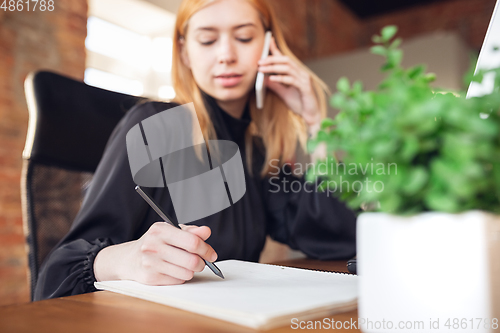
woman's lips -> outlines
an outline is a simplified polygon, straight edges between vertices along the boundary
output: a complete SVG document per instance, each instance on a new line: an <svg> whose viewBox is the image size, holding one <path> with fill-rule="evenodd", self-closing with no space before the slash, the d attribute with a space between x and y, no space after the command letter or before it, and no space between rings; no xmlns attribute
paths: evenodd
<svg viewBox="0 0 500 333"><path fill-rule="evenodd" d="M218 76L215 78L216 82L226 88L235 86L241 82L243 77L244 76L235 74L233 75L224 75Z"/></svg>

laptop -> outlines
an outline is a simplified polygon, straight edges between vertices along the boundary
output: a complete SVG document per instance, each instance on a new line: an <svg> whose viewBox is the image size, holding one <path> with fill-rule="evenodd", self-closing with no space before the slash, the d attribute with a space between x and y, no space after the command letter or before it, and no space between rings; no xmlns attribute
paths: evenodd
<svg viewBox="0 0 500 333"><path fill-rule="evenodd" d="M486 70L498 67L500 66L500 50L496 51L495 48L500 48L500 24L499 1L497 0L489 26L482 46L475 71L476 74L481 69ZM494 87L494 73L489 73L484 76L482 83L472 82L469 87L467 94L467 98L483 96L492 92Z"/></svg>

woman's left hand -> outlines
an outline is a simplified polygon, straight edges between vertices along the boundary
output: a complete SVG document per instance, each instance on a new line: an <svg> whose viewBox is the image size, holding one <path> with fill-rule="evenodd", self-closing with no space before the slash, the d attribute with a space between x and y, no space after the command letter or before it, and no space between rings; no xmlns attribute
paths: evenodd
<svg viewBox="0 0 500 333"><path fill-rule="evenodd" d="M273 36L270 46L271 55L264 59L258 62L259 66L258 70L266 74L270 74L265 81L266 86L280 96L289 108L296 113L302 116L309 128L317 127L321 119L319 104L312 86L312 81L309 73L287 56L282 54L277 47Z"/></svg>

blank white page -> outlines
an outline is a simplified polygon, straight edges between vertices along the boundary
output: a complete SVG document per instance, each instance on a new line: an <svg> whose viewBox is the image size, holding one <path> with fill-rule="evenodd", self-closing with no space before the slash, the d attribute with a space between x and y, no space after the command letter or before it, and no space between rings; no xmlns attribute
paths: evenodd
<svg viewBox="0 0 500 333"><path fill-rule="evenodd" d="M107 281L94 283L97 289L106 290L140 298L254 328L265 329L290 324L292 318L304 320L330 315L334 313L356 309L357 289L357 276L353 275L323 272L233 260L227 260L215 263L224 274L225 279L218 278L207 266L202 273L196 273L193 279L180 285L166 286L150 286L131 281Z"/></svg>

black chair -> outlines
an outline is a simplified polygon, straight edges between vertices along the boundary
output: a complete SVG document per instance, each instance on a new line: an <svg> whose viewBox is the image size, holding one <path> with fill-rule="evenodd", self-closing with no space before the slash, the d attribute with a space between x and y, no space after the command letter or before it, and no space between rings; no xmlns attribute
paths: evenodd
<svg viewBox="0 0 500 333"><path fill-rule="evenodd" d="M29 112L29 125L26 143L23 153L23 167L21 184L23 219L25 233L28 246L29 274L32 299L41 263L53 248L68 231L80 207L85 187L89 184L92 176L101 158L108 139L116 124L131 107L140 102L141 98L105 90L47 71L29 73L25 81L25 91Z"/></svg>

